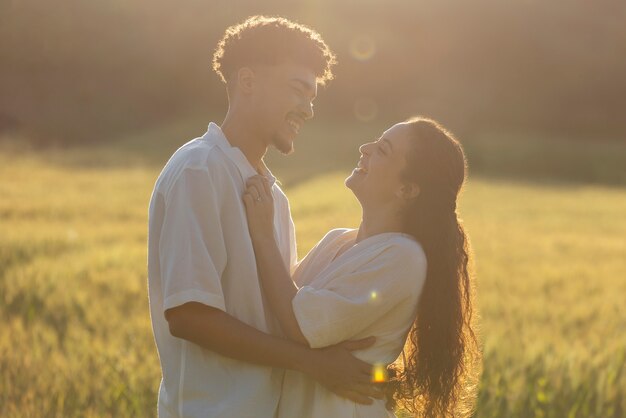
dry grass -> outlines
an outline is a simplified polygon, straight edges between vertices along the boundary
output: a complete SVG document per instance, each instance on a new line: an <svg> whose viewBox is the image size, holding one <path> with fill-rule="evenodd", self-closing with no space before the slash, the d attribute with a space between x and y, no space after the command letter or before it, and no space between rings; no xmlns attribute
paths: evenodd
<svg viewBox="0 0 626 418"><path fill-rule="evenodd" d="M43 153L4 150L0 154L0 317L4 326L0 338L0 415L4 417L129 417L154 416L160 369L150 327L146 283L147 207L151 189L160 167L130 160L114 165L105 163L108 155L86 155L81 151ZM624 306L626 286L626 192L623 188L511 182L472 178L463 197L461 210L475 250L484 362L477 417L616 417L626 415L626 350L626 312ZM286 184L298 230L300 254L304 254L329 228L357 225L359 208L343 184L343 174L328 174ZM282 177L289 179L289 170L284 168ZM83 164L68 164L78 158Z"/></svg>

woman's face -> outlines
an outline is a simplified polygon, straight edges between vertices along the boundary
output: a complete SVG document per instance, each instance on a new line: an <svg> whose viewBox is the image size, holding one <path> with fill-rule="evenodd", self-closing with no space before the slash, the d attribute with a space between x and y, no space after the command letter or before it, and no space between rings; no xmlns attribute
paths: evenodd
<svg viewBox="0 0 626 418"><path fill-rule="evenodd" d="M406 156L411 147L410 128L406 123L399 123L387 130L377 141L364 144L359 148L361 157L356 167L345 182L346 186L352 190L361 203L368 202L386 203L406 197L407 187L406 181L401 177L406 165Z"/></svg>

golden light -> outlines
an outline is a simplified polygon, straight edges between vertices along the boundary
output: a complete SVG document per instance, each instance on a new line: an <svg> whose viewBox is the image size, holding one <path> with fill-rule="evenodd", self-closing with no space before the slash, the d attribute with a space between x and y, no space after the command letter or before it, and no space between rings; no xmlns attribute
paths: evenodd
<svg viewBox="0 0 626 418"><path fill-rule="evenodd" d="M376 363L373 367L373 372L372 381L376 383L382 383L387 381L388 380L388 376L387 372L386 365L381 363Z"/></svg>
<svg viewBox="0 0 626 418"><path fill-rule="evenodd" d="M373 290L372 292L371 290L370 296L370 300L373 301L377 300L378 296L378 295L377 291Z"/></svg>

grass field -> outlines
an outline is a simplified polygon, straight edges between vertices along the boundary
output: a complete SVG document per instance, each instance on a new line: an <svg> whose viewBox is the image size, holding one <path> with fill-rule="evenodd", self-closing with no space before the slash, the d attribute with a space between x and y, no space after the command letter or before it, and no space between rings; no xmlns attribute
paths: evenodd
<svg viewBox="0 0 626 418"><path fill-rule="evenodd" d="M150 327L146 283L147 209L151 188L169 150L121 159L113 145L98 150L34 151L4 147L0 153L0 394L0 417L154 417L160 370ZM484 364L476 417L626 417L626 188L596 184L508 180L476 175L470 180L461 202L461 211L474 247ZM357 226L359 207L342 184L349 164L339 151L340 171L330 171L332 160L317 167L303 166L298 159L275 164L290 199L299 239L299 251L302 256L330 227ZM126 149L140 149L145 140L125 144ZM625 148L615 147L626 157ZM355 162L353 146L349 154Z"/></svg>

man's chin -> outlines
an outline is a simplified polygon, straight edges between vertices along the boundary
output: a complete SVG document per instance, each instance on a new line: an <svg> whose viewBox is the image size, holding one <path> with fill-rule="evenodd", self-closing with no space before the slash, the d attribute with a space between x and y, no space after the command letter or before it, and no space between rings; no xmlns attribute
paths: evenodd
<svg viewBox="0 0 626 418"><path fill-rule="evenodd" d="M288 155L292 153L294 150L293 141L289 140L277 139L273 144L274 148L284 155Z"/></svg>

